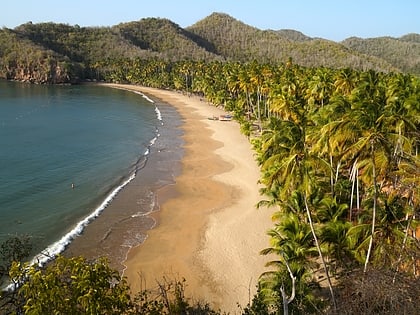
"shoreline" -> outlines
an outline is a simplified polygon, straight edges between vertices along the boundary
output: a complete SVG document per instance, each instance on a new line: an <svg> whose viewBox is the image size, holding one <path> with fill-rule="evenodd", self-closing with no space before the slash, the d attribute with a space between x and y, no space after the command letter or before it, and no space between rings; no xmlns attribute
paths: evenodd
<svg viewBox="0 0 420 315"><path fill-rule="evenodd" d="M147 240L140 245L129 250L126 261L124 274L127 278L133 293L145 287L152 288L165 277L169 280L186 278L186 296L208 303L213 307L234 314L239 310L237 305L246 306L255 294L258 278L265 268L268 257L259 256L259 251L269 246L269 240L266 231L272 227L271 213L266 210L255 208L256 203L261 199L258 190L259 169L254 159L251 145L244 135L240 133L239 124L235 121L226 122L207 119L225 114L222 109L209 105L198 97L184 95L177 92L139 86L119 84L104 84L104 86L138 92L153 96L176 108L183 120L182 126L185 152L182 162L181 172L173 185L167 186L157 191L160 208L159 212L151 215L157 221L157 225L148 232Z"/></svg>
<svg viewBox="0 0 420 315"><path fill-rule="evenodd" d="M96 259L100 257L107 257L109 265L123 274L129 249L143 243L148 236L148 231L154 228L156 221L155 215L159 210L159 204L157 200L157 190L167 185L171 186L175 183L174 179L180 172L183 149L182 131L180 127L182 123L182 119L174 107L157 99L152 99L140 92L134 93L125 89L126 94L136 102L139 98L143 105L146 99L150 110L154 109L153 117L149 116L154 136L146 139L140 146L140 156L127 168L128 172L119 178L121 182L130 178L129 183L110 200L103 212L88 224L65 248L62 254L66 256L75 256L82 255L89 259ZM114 93L116 89L111 89L103 84L90 84L108 92ZM167 121L164 128L159 128L162 124L162 114ZM104 198L108 198L107 192Z"/></svg>

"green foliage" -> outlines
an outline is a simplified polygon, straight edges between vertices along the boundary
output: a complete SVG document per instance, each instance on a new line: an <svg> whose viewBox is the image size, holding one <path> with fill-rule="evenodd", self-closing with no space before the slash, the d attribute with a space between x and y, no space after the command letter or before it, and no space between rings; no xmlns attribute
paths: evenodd
<svg viewBox="0 0 420 315"><path fill-rule="evenodd" d="M268 310L268 314L282 314L283 306L281 291L282 287L289 295L292 290L292 285L289 274L284 265L278 267L278 271L265 273L260 278L260 290L252 303L257 303L255 306L251 304L251 309L255 308ZM306 280L301 279L296 282L296 295L289 307L289 314L316 314L321 312L325 305L325 303L321 297L316 295L319 291L319 286L315 283L308 280L309 273Z"/></svg>
<svg viewBox="0 0 420 315"><path fill-rule="evenodd" d="M171 280L164 278L162 280L157 282L157 288L153 289L146 289L139 292L135 297L134 301L133 314L150 315L169 315L173 314L175 315L179 314L192 315L216 315L221 313L214 310L207 303L193 302L185 296L186 283L186 279L179 280L175 279Z"/></svg>
<svg viewBox="0 0 420 315"><path fill-rule="evenodd" d="M349 39L341 44L321 39L312 39L296 31L286 30L281 31L261 30L243 23L225 14L215 13L185 29L167 19L155 18L147 18L134 22L119 24L112 27L83 27L57 23L22 24L14 29L3 28L0 32L0 78L12 79L37 83L61 83L76 82L87 79L96 80L110 80L109 72L120 70L121 61L132 63L140 59L145 60L156 59L175 62L190 60L251 62L286 63L292 58L296 64L308 67L318 67L368 69L385 72L400 71L419 74L418 47L417 34L410 34L400 39L374 39L370 45L359 45L357 40Z"/></svg>
<svg viewBox="0 0 420 315"><path fill-rule="evenodd" d="M268 101L273 115L258 141L254 141L258 158L263 170L261 181L265 186L262 190L268 198L263 204L279 208L274 216L275 228L269 231L272 247L264 250L264 254L276 253L279 259L269 262L273 270L266 272L261 279L262 293L273 308L281 309L279 288L291 284L284 264L289 263L297 282L297 292L301 289L305 296L322 300L323 289L316 289L310 285L325 277L326 273L321 270L310 270L310 263L321 262L304 252L316 244L315 235L318 237L328 270L338 277L351 272L364 263L366 273L377 268L385 268L396 273L414 272L418 276L417 268L419 253L418 241L414 234L418 221L414 213L419 209L417 182L410 174L405 172L407 162L412 165L412 169L419 177L418 164L419 109L418 79L408 75L391 74L385 75L374 71L358 72L348 70L336 71L329 69L302 69L295 66L291 78L284 72L272 86L275 93L269 93ZM302 226L296 227L299 219L310 221L311 216L315 224L314 240L309 240L304 247L294 245L305 230ZM290 307L305 307L313 305L313 301L299 300L297 293L297 299ZM305 279L300 272L309 270L313 276ZM301 257L297 268L293 265L295 257ZM410 104L413 97L417 99L415 107ZM305 220L304 208L311 214ZM307 309L299 309L305 313L316 311Z"/></svg>
<svg viewBox="0 0 420 315"><path fill-rule="evenodd" d="M366 55L375 56L382 59L399 68L404 72L412 73L418 75L420 74L420 47L419 34L409 34L400 38L383 37L364 39L353 37L349 38L342 42L342 44L351 49Z"/></svg>
<svg viewBox="0 0 420 315"><path fill-rule="evenodd" d="M164 279L157 283L156 289L145 289L132 296L126 280L119 275L118 271L111 269L105 258L97 261L88 261L82 257L67 258L59 255L45 267L14 262L9 271L11 281L15 288L7 296L0 297L0 314L95 314L168 315L216 315L221 313L214 310L207 303L195 302L185 296L186 281Z"/></svg>
<svg viewBox="0 0 420 315"><path fill-rule="evenodd" d="M22 37L14 31L3 28L0 32L0 78L17 80L34 83L61 83L70 82L73 78L77 78L79 74L77 64L72 62L67 58L60 55L46 48L40 46L28 39Z"/></svg>
<svg viewBox="0 0 420 315"><path fill-rule="evenodd" d="M10 270L10 277L14 283L18 285L18 294L24 301L22 308L25 314L121 314L128 310L130 306L129 288L125 280L120 277L118 272L109 268L105 260L101 260L97 262L90 262L81 257L77 257L68 259L60 256L55 259L53 263L44 268L17 263L13 264Z"/></svg>
<svg viewBox="0 0 420 315"><path fill-rule="evenodd" d="M113 29L106 27L87 27L71 26L66 24L46 23L33 24L27 23L17 27L14 31L21 37L27 39L39 45L68 58L74 62L84 63L85 65L92 64L111 58L130 58L142 56L142 49L132 45L123 38Z"/></svg>
<svg viewBox="0 0 420 315"><path fill-rule="evenodd" d="M261 293L261 289L260 285L258 285L257 292L254 296L251 302L244 309L243 307L242 314L245 315L268 315L275 314L275 311L269 307L267 302L264 298L263 294Z"/></svg>
<svg viewBox="0 0 420 315"><path fill-rule="evenodd" d="M310 67L316 67L323 66L337 68L350 67L360 69L372 68L381 71L388 71L397 67L375 56L362 55L356 51L350 51L343 45L326 40L318 39L313 39L287 31L279 32L268 30L260 30L256 28L245 24L228 15L220 13L214 13L206 18L187 28L187 30L203 38L208 42L212 43L215 51L219 54L231 60L238 60L244 62L249 62L256 59L262 62L281 62L285 63L291 56L299 65Z"/></svg>
<svg viewBox="0 0 420 315"><path fill-rule="evenodd" d="M241 130L251 138L262 173L260 182L265 199L258 205L275 207L274 228L269 231L271 245L262 253L275 255L279 258L269 262L270 270L262 275L258 294L245 312L275 313L281 309L281 287L289 293L292 285L286 265L290 264L296 283L296 298L289 307L297 313L318 312L328 298L323 281L328 271L338 278L350 273L364 264L366 272L384 267L398 274L418 271L419 244L414 232L418 228L420 173L419 149L420 111L420 82L418 77L407 74L330 68L305 68L294 63L296 59L288 58L288 63L224 62L216 60L209 62L186 60L176 61L158 58L120 58L98 61L95 67L96 76L115 82L125 82L161 88L175 89L198 95L213 104L233 112L233 117L241 123ZM158 291L159 299L150 298L152 291L140 293L137 306L145 313L190 312L190 304L183 295L183 282L169 285L162 283L163 292L173 291L171 302ZM220 29L205 33L212 21L221 27L225 25L230 31L239 29L245 32L241 23L223 15L215 15L193 27L203 33L196 33L214 43L215 51L221 49L216 42ZM147 40L147 33L137 32L129 33L131 25L120 25L131 41ZM146 23L154 30L162 23L171 32L179 29L167 21L151 20ZM320 54L336 49L325 43L308 40L308 44L321 50ZM241 42L247 34L236 34L228 40ZM241 46L240 58L245 58L248 50ZM160 46L150 46L157 53ZM267 38L284 35L269 34Z"/></svg>
<svg viewBox="0 0 420 315"><path fill-rule="evenodd" d="M31 238L27 235L18 235L10 237L0 244L0 279L7 275L10 268L13 262L21 262L29 256L31 252L33 246Z"/></svg>
<svg viewBox="0 0 420 315"><path fill-rule="evenodd" d="M151 18L147 18L139 21L116 25L113 29L118 30L122 37L134 45L142 49L155 52L162 58L176 61L186 59L204 59L211 60L217 57L194 41L194 35L183 29L178 25L166 19Z"/></svg>

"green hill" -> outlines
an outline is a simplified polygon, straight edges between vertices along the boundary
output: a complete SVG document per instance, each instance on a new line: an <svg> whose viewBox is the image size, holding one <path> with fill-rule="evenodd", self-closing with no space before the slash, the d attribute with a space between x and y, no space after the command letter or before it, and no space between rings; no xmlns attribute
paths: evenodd
<svg viewBox="0 0 420 315"><path fill-rule="evenodd" d="M291 57L295 63L308 67L319 66L338 68L350 67L360 69L372 69L380 71L397 71L399 70L386 61L374 56L368 56L357 51L353 51L342 45L329 40L319 39L313 39L295 31L287 30L274 31L270 30L260 30L256 28L245 24L225 14L219 13L214 13L186 29L214 44L216 53L224 56L229 59L244 61L249 61L255 59L264 61L285 62Z"/></svg>
<svg viewBox="0 0 420 315"><path fill-rule="evenodd" d="M39 83L64 83L72 81L72 79L77 79L80 72L80 67L77 62L73 62L68 58L19 35L18 33L12 30L2 29L0 32L0 78Z"/></svg>
<svg viewBox="0 0 420 315"><path fill-rule="evenodd" d="M295 30L289 29L281 29L283 30L278 30L277 33L281 36L286 38L292 41L301 42L308 41L312 40L312 38L308 36L307 36L301 32Z"/></svg>
<svg viewBox="0 0 420 315"><path fill-rule="evenodd" d="M189 58L194 59L213 59L217 57L205 45L199 38L167 19L147 18L140 21L120 24L111 28L122 37L133 45L154 53L158 56L166 59L177 60Z"/></svg>
<svg viewBox="0 0 420 315"><path fill-rule="evenodd" d="M50 49L59 54L68 57L71 61L90 63L100 61L109 58L130 58L142 56L148 56L148 52L124 39L118 32L111 28L105 27L88 27L70 26L65 24L45 23L33 24L29 22L18 27L14 30L20 37L31 41L41 46L46 49Z"/></svg>
<svg viewBox="0 0 420 315"><path fill-rule="evenodd" d="M387 37L383 37L364 39L353 37L347 39L342 42L343 45L354 51L357 51L364 54L377 57L387 61L402 71L411 73L420 74L420 34L409 34L399 38Z"/></svg>
<svg viewBox="0 0 420 315"><path fill-rule="evenodd" d="M377 38L365 40L353 37L339 43L319 38L312 38L294 30L260 30L223 13L214 13L189 27L183 28L168 19L156 18L149 18L108 27L81 27L58 23L27 23L12 29L4 28L0 30L0 78L11 79L41 83L61 83L96 78L95 74L97 70L106 71L108 66L118 60L141 59L163 59L173 61L189 59L209 61L214 60L225 60L245 62L256 60L263 62L286 62L291 58L295 64L310 67L350 68L366 70L407 72L419 75L420 34L408 34L398 39L392 38Z"/></svg>

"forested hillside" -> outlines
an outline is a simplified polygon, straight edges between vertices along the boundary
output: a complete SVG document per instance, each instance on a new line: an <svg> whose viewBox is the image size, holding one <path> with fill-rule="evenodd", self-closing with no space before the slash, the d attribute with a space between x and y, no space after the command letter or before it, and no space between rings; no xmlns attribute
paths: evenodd
<svg viewBox="0 0 420 315"><path fill-rule="evenodd" d="M77 78L77 72L73 71L77 68L77 63L71 61L67 58L51 50L36 44L32 41L21 37L12 30L4 29L0 31L0 78L13 79L23 81L42 83L61 83L70 82L72 78Z"/></svg>
<svg viewBox="0 0 420 315"><path fill-rule="evenodd" d="M419 74L420 72L420 34L408 34L400 38L384 37L365 39L354 37L349 38L342 42L342 44L351 49L369 55L376 56L385 60L394 65L396 65L404 72L409 72Z"/></svg>
<svg viewBox="0 0 420 315"><path fill-rule="evenodd" d="M311 39L302 34L299 37L297 33L290 31L284 31L260 30L245 24L225 14L217 13L213 13L212 15L198 22L187 29L214 44L217 53L224 56L229 59L244 61L249 61L255 59L264 62L281 62L285 63L291 57L296 64L309 67L320 66L336 68L343 68L348 67L365 70L372 69L379 71L392 71L398 68L383 60L372 56L363 55L356 51L352 51L341 45L331 41L320 39Z"/></svg>
<svg viewBox="0 0 420 315"><path fill-rule="evenodd" d="M297 31L291 30L261 30L243 23L228 15L220 13L214 13L189 27L183 28L170 20L158 18L146 18L139 21L119 24L111 27L83 27L54 23L44 23L34 24L29 22L12 29L4 28L0 30L0 78L41 83L58 83L75 82L88 79L104 79L107 73L123 60L143 60L158 59L175 62L180 60L227 61L274 63L285 63L292 59L295 64L308 67L349 68L360 70L373 70L383 72L402 72L420 75L419 57L420 53L419 34L409 34L398 39L390 38L381 38L365 40L352 38L340 43L318 38L311 38Z"/></svg>
<svg viewBox="0 0 420 315"><path fill-rule="evenodd" d="M196 36L167 19L148 18L140 21L120 24L112 28L116 34L120 34L122 38L129 41L133 45L149 52L155 52L159 57L171 60L190 59L195 59L212 60L218 57L211 52L210 43L208 46L199 39L196 43Z"/></svg>

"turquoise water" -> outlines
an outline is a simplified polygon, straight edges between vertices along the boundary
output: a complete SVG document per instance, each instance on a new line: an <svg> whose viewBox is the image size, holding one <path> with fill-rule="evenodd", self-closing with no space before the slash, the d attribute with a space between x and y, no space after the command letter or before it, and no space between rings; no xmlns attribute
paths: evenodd
<svg viewBox="0 0 420 315"><path fill-rule="evenodd" d="M12 235L27 234L31 236L35 245L34 255L48 248L50 255L60 252L93 220L101 213L120 190L134 178L143 167L162 132L163 127L161 111L151 100L131 92L96 86L40 86L0 81L0 243ZM157 178L153 178L151 185L156 183ZM144 209L145 213L151 209Z"/></svg>

